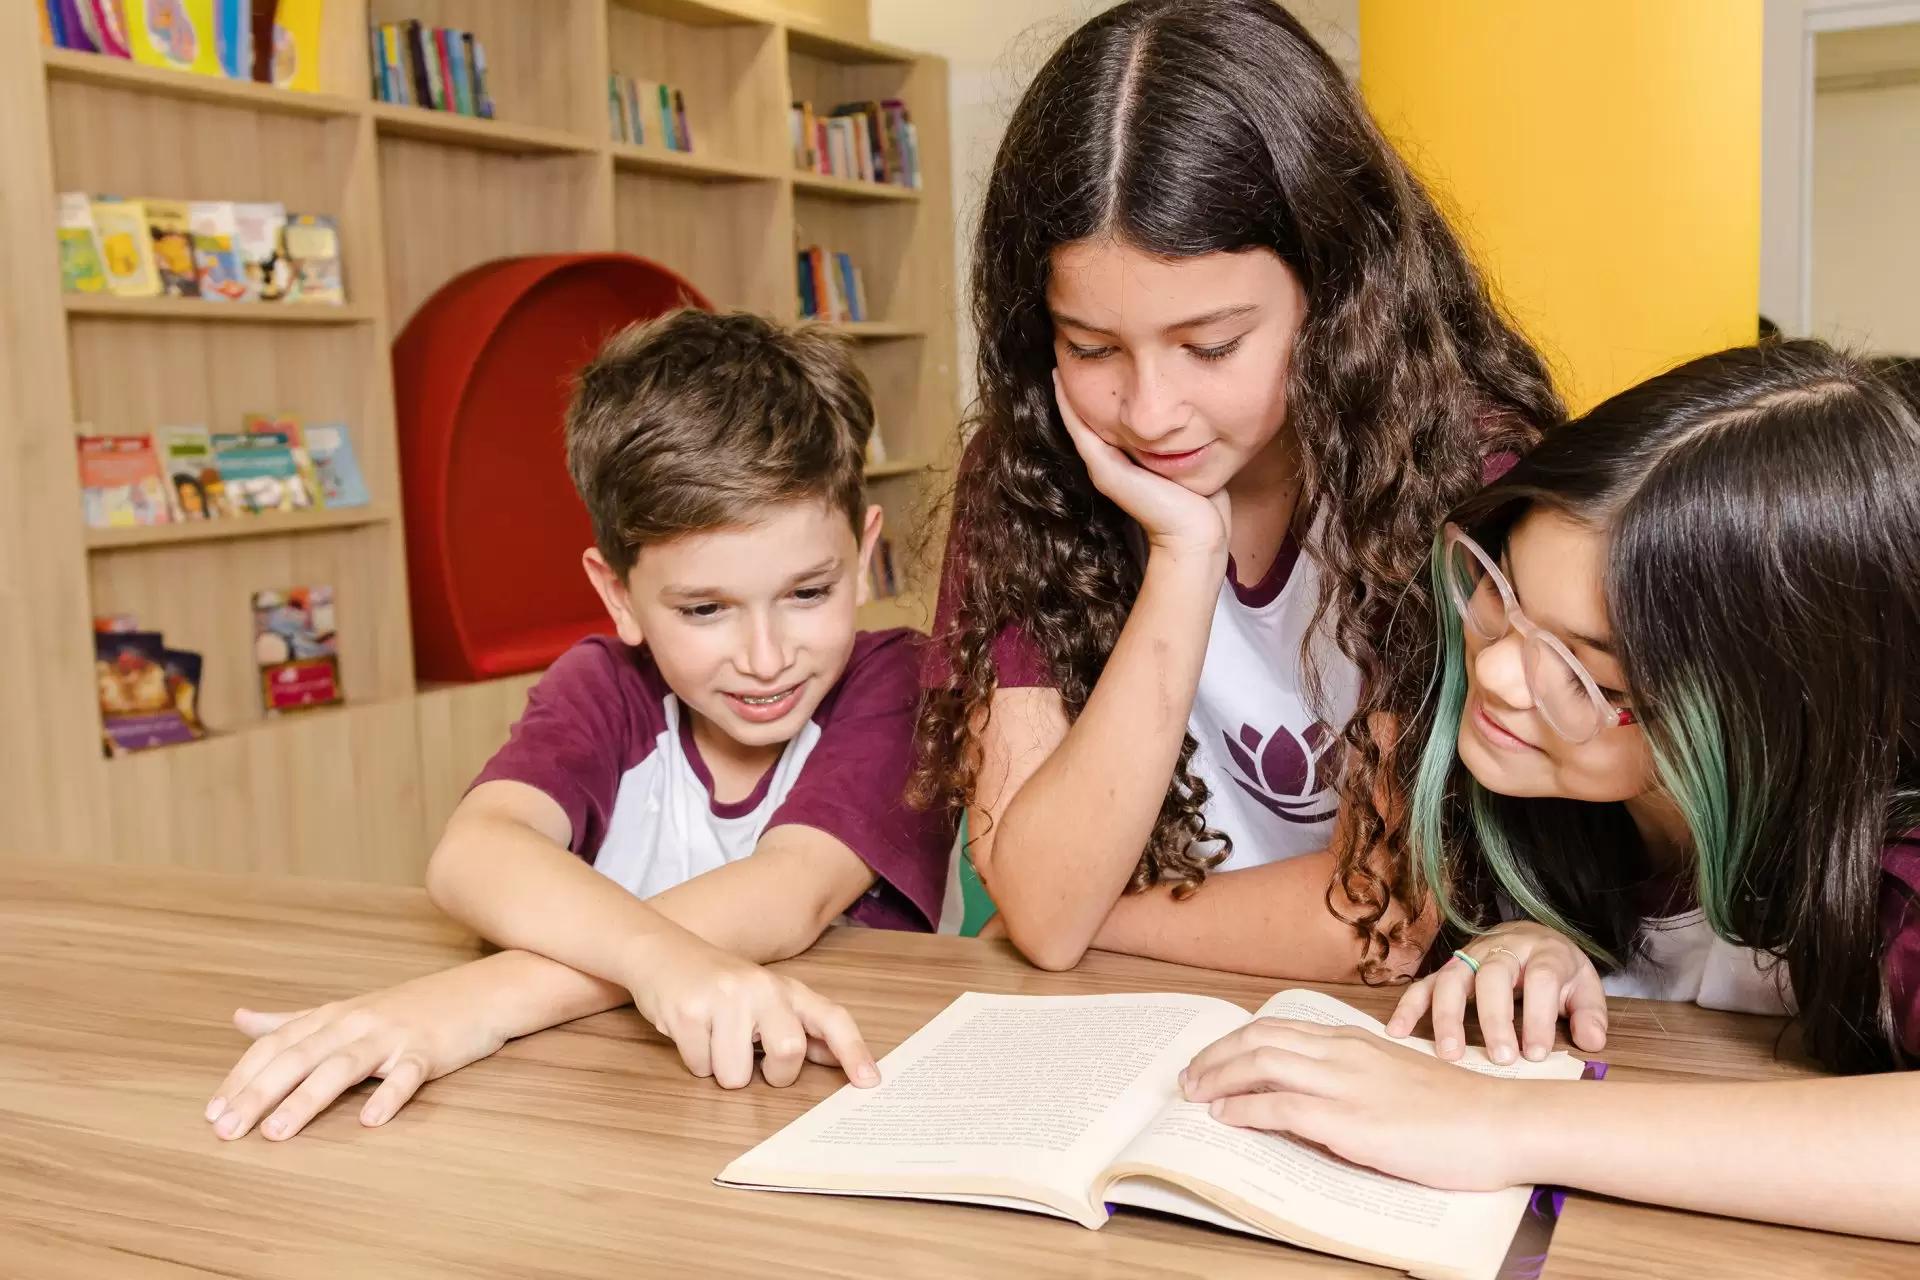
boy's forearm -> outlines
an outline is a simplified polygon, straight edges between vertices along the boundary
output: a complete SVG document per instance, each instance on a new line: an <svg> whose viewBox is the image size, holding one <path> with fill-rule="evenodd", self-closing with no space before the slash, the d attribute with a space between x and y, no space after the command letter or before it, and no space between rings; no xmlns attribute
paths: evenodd
<svg viewBox="0 0 1920 1280"><path fill-rule="evenodd" d="M688 940L684 929L531 828L504 816L455 813L428 868L427 887L437 906L499 947L533 952L597 978L630 988L660 949Z"/></svg>
<svg viewBox="0 0 1920 1280"><path fill-rule="evenodd" d="M1352 926L1334 916L1325 901L1334 863L1331 853L1321 852L1267 865L1209 875L1200 889L1185 901L1176 901L1165 885L1121 897L1101 924L1091 946L1206 968L1306 981L1355 982L1363 948Z"/></svg>
<svg viewBox="0 0 1920 1280"><path fill-rule="evenodd" d="M844 843L813 828L782 826L766 831L753 855L700 875L647 900L663 915L713 945L755 963L768 963L796 955L807 949L834 920L856 902L874 882L874 874Z"/></svg>
<svg viewBox="0 0 1920 1280"><path fill-rule="evenodd" d="M1920 1074L1902 1074L1760 1083L1733 1082L1671 1083L1579 1082L1528 1084L1511 1089L1510 1140L1521 1143L1519 1170L1526 1181L1575 1187L1604 1195L1722 1215L1759 1219L1830 1231L1920 1241Z"/></svg>
<svg viewBox="0 0 1920 1280"><path fill-rule="evenodd" d="M1125 887L1154 828L1183 741L1207 647L1219 576L1162 558L1150 559L1140 595L1085 707L1061 743L1007 805L992 839L989 883L1015 945L1045 968L1065 968L1077 963Z"/></svg>
<svg viewBox="0 0 1920 1280"><path fill-rule="evenodd" d="M502 1039L512 1039L627 1004L630 997L626 989L529 951L501 951L473 963L478 970L484 968L494 1007L495 1025Z"/></svg>

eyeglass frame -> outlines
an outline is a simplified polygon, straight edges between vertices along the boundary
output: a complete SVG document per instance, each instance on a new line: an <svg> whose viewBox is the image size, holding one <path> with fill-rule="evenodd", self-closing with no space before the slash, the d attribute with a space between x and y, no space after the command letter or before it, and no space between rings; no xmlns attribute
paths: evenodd
<svg viewBox="0 0 1920 1280"><path fill-rule="evenodd" d="M1520 634L1523 648L1536 643L1548 648L1567 665L1586 692L1595 710L1594 728L1587 735L1577 738L1558 725L1534 686L1533 664L1523 660L1522 673L1529 693L1549 728L1571 745L1586 745L1605 729L1637 723L1632 709L1616 707L1600 691L1597 681L1560 639L1528 618L1520 607L1512 585L1490 555L1458 525L1448 521L1443 530L1442 568L1447 594L1462 624L1488 644L1497 643L1513 631ZM1495 586L1502 603L1506 625L1497 635L1489 636L1475 622L1470 599L1461 599L1461 584L1455 580L1450 567L1453 546L1461 545L1477 560Z"/></svg>

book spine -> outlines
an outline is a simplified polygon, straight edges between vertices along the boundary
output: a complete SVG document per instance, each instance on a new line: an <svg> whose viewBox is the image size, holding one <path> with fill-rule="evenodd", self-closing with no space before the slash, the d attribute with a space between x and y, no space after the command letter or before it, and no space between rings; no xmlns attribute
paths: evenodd
<svg viewBox="0 0 1920 1280"><path fill-rule="evenodd" d="M457 110L462 114L470 116L475 115L471 98L467 88L468 78L465 62L465 50L461 32L450 30L447 34L447 54L452 73L452 91Z"/></svg>
<svg viewBox="0 0 1920 1280"><path fill-rule="evenodd" d="M662 129L663 144L670 150L677 150L677 131L674 126L672 117L671 90L664 84L656 85L657 109Z"/></svg>
<svg viewBox="0 0 1920 1280"><path fill-rule="evenodd" d="M477 117L482 114L482 98L475 58L476 42L471 32L461 31L460 36L460 46L465 93L471 106L471 114Z"/></svg>
<svg viewBox="0 0 1920 1280"><path fill-rule="evenodd" d="M375 100L386 101L386 94L384 76L384 54L383 45L378 28L369 22L368 32L369 68L370 90Z"/></svg>
<svg viewBox="0 0 1920 1280"><path fill-rule="evenodd" d="M631 141L636 145L645 145L647 133L644 116L640 106L641 99L639 82L629 76L625 82L624 90L631 132Z"/></svg>
<svg viewBox="0 0 1920 1280"><path fill-rule="evenodd" d="M62 48L67 47L64 26L61 20L59 0L41 0L39 11L43 41L49 45Z"/></svg>
<svg viewBox="0 0 1920 1280"><path fill-rule="evenodd" d="M435 66L439 76L440 110L458 113L458 103L452 73L448 30L436 27L434 34Z"/></svg>
<svg viewBox="0 0 1920 1280"><path fill-rule="evenodd" d="M409 59L410 87L412 91L412 105L431 108L432 104L421 24L416 20L409 20L406 25L407 48Z"/></svg>
<svg viewBox="0 0 1920 1280"><path fill-rule="evenodd" d="M495 118L495 105L490 93L484 50L480 40L474 39L474 62L476 83L478 87L480 106L479 115L484 118Z"/></svg>
<svg viewBox="0 0 1920 1280"><path fill-rule="evenodd" d="M803 251L796 254L796 275L798 300L800 315L807 320L817 318L817 308L812 291L807 254Z"/></svg>
<svg viewBox="0 0 1920 1280"><path fill-rule="evenodd" d="M693 152L693 144L686 114L684 96L681 90L675 89L673 93L674 116L678 131L680 150L689 153Z"/></svg>

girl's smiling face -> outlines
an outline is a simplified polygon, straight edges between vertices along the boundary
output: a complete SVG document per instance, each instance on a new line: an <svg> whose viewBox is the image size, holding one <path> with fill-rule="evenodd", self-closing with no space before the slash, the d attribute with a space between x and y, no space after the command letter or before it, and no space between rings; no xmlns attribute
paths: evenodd
<svg viewBox="0 0 1920 1280"><path fill-rule="evenodd" d="M1485 789L1517 797L1556 797L1593 802L1626 801L1643 795L1656 785L1645 736L1637 725L1603 727L1592 739L1576 746L1553 729L1538 709L1524 669L1523 641L1517 629L1490 643L1463 624L1468 689L1457 743L1461 760ZM1500 565L1526 618L1564 643L1615 707L1630 707L1623 672L1614 651L1604 589L1608 541L1605 534L1552 510L1535 509L1518 521L1507 539ZM1490 578L1482 580L1480 591L1498 594Z"/></svg>
<svg viewBox="0 0 1920 1280"><path fill-rule="evenodd" d="M1285 423L1287 385L1293 347L1307 307L1299 281L1275 253L1265 249L1173 259L1150 256L1108 235L1064 245L1053 252L1047 299L1053 323L1056 360L1070 404L1093 431L1141 465L1203 495L1217 493L1254 460L1270 456Z"/></svg>

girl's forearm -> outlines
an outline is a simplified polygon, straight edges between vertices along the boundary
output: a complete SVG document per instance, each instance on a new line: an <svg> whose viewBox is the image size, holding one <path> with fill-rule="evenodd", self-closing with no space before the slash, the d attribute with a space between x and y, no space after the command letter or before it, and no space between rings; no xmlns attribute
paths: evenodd
<svg viewBox="0 0 1920 1280"><path fill-rule="evenodd" d="M1920 1074L1897 1074L1774 1082L1632 1083L1567 1082L1514 1085L1506 1124L1507 1140L1517 1144L1517 1173L1522 1181L1568 1186L1624 1199L1844 1233L1920 1242Z"/></svg>
<svg viewBox="0 0 1920 1280"><path fill-rule="evenodd" d="M1154 828L1184 737L1205 655L1225 560L1196 555L1186 560L1156 549L1149 559L1141 591L1087 704L1060 744L1018 791L1002 815L993 836L989 884L1014 942L1031 959L1047 968L1067 968L1078 961L1123 890Z"/></svg>

